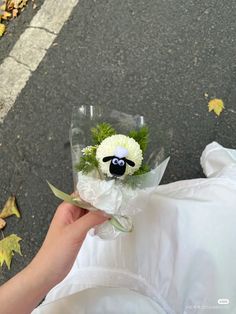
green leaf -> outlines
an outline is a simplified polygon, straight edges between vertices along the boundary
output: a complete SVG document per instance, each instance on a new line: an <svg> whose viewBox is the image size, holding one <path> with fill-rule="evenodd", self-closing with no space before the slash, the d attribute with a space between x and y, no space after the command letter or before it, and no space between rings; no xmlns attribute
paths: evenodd
<svg viewBox="0 0 236 314"><path fill-rule="evenodd" d="M150 171L150 167L146 164L145 164L141 165L141 167L132 175L142 175Z"/></svg>
<svg viewBox="0 0 236 314"><path fill-rule="evenodd" d="M71 204L85 209L92 210L98 210L90 204L85 202L78 196L75 197L65 193L58 189L47 181L48 184L55 196L64 201ZM128 229L121 225L119 221L113 216L112 217L109 221L117 230L124 232L130 232L133 230L131 229L128 230Z"/></svg>
<svg viewBox="0 0 236 314"><path fill-rule="evenodd" d="M84 201L78 196L72 196L63 192L62 191L58 189L47 181L48 184L50 188L54 194L55 196L64 201L71 204L85 209L92 210L98 210L90 204Z"/></svg>
<svg viewBox="0 0 236 314"><path fill-rule="evenodd" d="M116 132L115 130L110 124L106 123L102 123L100 124L99 124L95 127L91 129L92 137L92 139L95 145L99 145L102 141L108 137L116 134Z"/></svg>
<svg viewBox="0 0 236 314"><path fill-rule="evenodd" d="M77 201L75 201L73 196L70 195L65 193L58 189L47 181L48 184L50 188L54 194L55 196L64 201L73 205L79 206Z"/></svg>
<svg viewBox="0 0 236 314"><path fill-rule="evenodd" d="M75 165L75 167L76 171L80 172L81 171L85 174L86 174L98 168L98 161L97 161L95 153L94 153L90 155L85 155L81 157L79 163Z"/></svg>
<svg viewBox="0 0 236 314"><path fill-rule="evenodd" d="M137 130L132 130L130 131L128 136L132 138L137 142L138 142L143 153L145 152L149 141L149 130L147 126L145 126Z"/></svg>
<svg viewBox="0 0 236 314"><path fill-rule="evenodd" d="M109 221L109 223L110 223L118 230L122 232L130 232L132 231L132 227L129 229L125 228L113 215L112 217Z"/></svg>

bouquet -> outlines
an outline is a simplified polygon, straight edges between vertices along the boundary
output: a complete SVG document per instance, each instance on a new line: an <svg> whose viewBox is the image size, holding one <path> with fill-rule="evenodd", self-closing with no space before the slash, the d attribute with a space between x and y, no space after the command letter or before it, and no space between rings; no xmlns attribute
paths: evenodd
<svg viewBox="0 0 236 314"><path fill-rule="evenodd" d="M91 234L98 236L103 239L113 239L122 233L132 232L133 226L132 217L138 212L145 209L147 200L150 192L158 186L168 163L169 158L164 159L166 153L163 146L162 147L156 143L157 136L154 131L150 131L150 127L146 124L143 116L139 115L131 115L114 110L107 111L98 106L82 106L73 110L70 137L75 192L73 196L67 195L50 184L49 185L56 196L68 202L89 210L100 210L110 215L111 219L93 229Z"/></svg>

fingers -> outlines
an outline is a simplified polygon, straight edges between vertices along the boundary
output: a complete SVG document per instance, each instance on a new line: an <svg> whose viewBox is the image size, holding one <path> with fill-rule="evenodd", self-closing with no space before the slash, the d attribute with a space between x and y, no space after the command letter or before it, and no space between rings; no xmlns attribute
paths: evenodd
<svg viewBox="0 0 236 314"><path fill-rule="evenodd" d="M105 217L103 213L99 211L95 211L97 212L90 212L86 214L80 218L71 225L71 231L78 241L82 240L86 235L89 230L95 226L99 224L101 224L107 220L108 220L108 217Z"/></svg>
<svg viewBox="0 0 236 314"><path fill-rule="evenodd" d="M65 202L63 202L58 206L58 210L62 210L60 209L63 208L63 210L70 210L68 211L73 210L80 209L78 206L68 203L64 201Z"/></svg>
<svg viewBox="0 0 236 314"><path fill-rule="evenodd" d="M58 206L58 207L55 213L52 221L52 225L53 225L56 227L62 227L64 226L72 223L80 217L86 213L86 211L74 205L64 202Z"/></svg>

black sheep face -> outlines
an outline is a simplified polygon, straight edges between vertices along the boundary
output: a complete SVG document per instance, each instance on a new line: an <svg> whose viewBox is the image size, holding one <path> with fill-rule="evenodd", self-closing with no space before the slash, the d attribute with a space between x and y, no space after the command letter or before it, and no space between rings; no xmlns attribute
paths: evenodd
<svg viewBox="0 0 236 314"><path fill-rule="evenodd" d="M103 158L103 162L107 162L110 161L109 172L110 170L111 175L115 176L116 177L120 177L124 175L126 170L126 164L127 164L132 167L136 166L134 162L130 160L125 158L126 157L121 158L114 156L108 156Z"/></svg>

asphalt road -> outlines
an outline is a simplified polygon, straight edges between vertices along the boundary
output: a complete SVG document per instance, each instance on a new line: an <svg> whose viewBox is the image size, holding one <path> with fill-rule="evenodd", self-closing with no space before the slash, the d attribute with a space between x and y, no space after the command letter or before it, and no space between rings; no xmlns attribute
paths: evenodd
<svg viewBox="0 0 236 314"><path fill-rule="evenodd" d="M170 147L171 161L162 183L203 176L199 162L200 155L205 146L214 140L225 146L236 147L235 125L236 121L236 19L236 1L220 1L126 0L117 1L107 0L81 0L38 68L33 74L0 128L0 205L3 205L10 193L16 194L22 217L19 221L14 217L9 218L4 234L16 233L22 237L22 247L23 257L15 255L10 273L4 266L0 275L0 281L4 282L28 263L41 245L55 208L59 202L53 196L46 184L46 179L63 190L69 192L73 191L70 150L68 136L72 106L84 104L101 105L108 109L112 108L130 113L140 113L145 115L151 125L164 132L171 132L173 136L171 143L166 143L166 147ZM219 118L208 112L207 105L209 98L223 98L226 108ZM208 93L208 99L203 95Z"/></svg>

